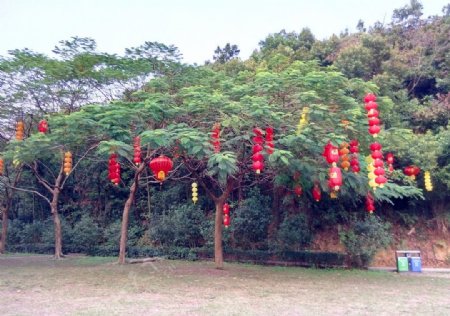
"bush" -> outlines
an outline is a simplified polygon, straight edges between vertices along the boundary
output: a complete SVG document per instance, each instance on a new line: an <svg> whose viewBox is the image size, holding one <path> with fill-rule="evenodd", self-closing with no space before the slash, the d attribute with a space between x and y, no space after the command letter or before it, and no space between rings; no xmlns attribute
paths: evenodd
<svg viewBox="0 0 450 316"><path fill-rule="evenodd" d="M257 248L256 243L266 242L268 233L268 227L271 220L271 216L269 203L270 203L269 197L261 195L259 189L255 189L250 192L249 197L242 202L235 212L231 214L233 235L236 245L246 249L252 249Z"/></svg>
<svg viewBox="0 0 450 316"><path fill-rule="evenodd" d="M76 222L71 232L70 243L66 245L70 252L77 252L75 253L83 252L87 252L91 248L95 246L99 243L99 238L101 234L99 227L89 215L83 215L80 220Z"/></svg>
<svg viewBox="0 0 450 316"><path fill-rule="evenodd" d="M103 241L102 246L111 248L111 249L115 248L119 248L120 237L121 231L121 220L117 220L106 227L103 232ZM127 247L129 247L137 245L140 239L144 233L144 228L140 226L130 223L128 230Z"/></svg>
<svg viewBox="0 0 450 316"><path fill-rule="evenodd" d="M196 206L191 204L181 204L171 208L166 212L160 215L156 215L151 222L151 226L149 230L149 235L151 240L158 245L166 246L187 247L195 247L200 245L203 241L201 230L200 228L201 224L204 220L203 212Z"/></svg>
<svg viewBox="0 0 450 316"><path fill-rule="evenodd" d="M356 267L367 267L372 260L375 254L379 249L384 248L391 242L392 237L389 232L390 228L390 223L384 223L380 218L375 215L370 215L363 220L354 222L351 228L339 233L340 239L347 251L351 266Z"/></svg>
<svg viewBox="0 0 450 316"><path fill-rule="evenodd" d="M312 234L308 226L306 216L303 214L298 214L293 216L289 216L284 219L279 228L276 235L276 239L272 246L274 246L281 250L299 250L304 247L308 246L312 240Z"/></svg>

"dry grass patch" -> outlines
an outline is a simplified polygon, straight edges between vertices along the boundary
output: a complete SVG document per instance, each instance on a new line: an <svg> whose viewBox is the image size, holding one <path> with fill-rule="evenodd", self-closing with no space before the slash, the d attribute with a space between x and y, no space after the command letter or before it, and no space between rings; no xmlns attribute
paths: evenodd
<svg viewBox="0 0 450 316"><path fill-rule="evenodd" d="M346 270L322 270L298 268L271 267L237 264L225 264L225 270L216 270L211 262L192 262L167 260L122 266L115 264L116 258L82 257L70 257L57 261L48 256L1 256L0 261L0 315L213 315L328 315L407 314L450 315L450 278L444 274L422 275L400 274L388 272Z"/></svg>

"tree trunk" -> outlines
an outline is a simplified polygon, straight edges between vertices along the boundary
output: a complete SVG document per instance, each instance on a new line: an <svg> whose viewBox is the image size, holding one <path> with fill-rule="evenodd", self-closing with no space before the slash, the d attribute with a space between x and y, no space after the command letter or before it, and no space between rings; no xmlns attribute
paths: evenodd
<svg viewBox="0 0 450 316"><path fill-rule="evenodd" d="M129 216L130 209L134 200L135 196L138 186L139 178L140 174L144 169L145 164L142 164L138 169L135 174L134 180L131 186L129 196L124 206L122 219L121 230L119 254L118 263L121 264L125 264L126 249L127 239L128 226Z"/></svg>
<svg viewBox="0 0 450 316"><path fill-rule="evenodd" d="M222 235L222 222L223 220L222 215L223 209L224 199L218 199L215 201L216 211L215 215L214 246L214 252L215 264L217 269L223 269L223 258Z"/></svg>
<svg viewBox="0 0 450 316"><path fill-rule="evenodd" d="M55 246L55 258L60 260L63 256L62 247L62 232L61 221L59 216L57 207L59 196L60 191L57 187L55 190L54 188L53 195L51 205L51 211L53 218L54 224Z"/></svg>
<svg viewBox="0 0 450 316"><path fill-rule="evenodd" d="M7 240L8 220L9 205L7 203L4 208L2 214L2 230L0 244L0 253L2 254L5 252Z"/></svg>

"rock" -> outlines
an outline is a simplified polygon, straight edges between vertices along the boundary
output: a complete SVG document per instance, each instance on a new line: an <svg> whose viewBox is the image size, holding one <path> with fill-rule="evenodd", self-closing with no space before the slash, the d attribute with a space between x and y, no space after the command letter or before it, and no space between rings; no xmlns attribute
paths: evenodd
<svg viewBox="0 0 450 316"><path fill-rule="evenodd" d="M433 244L433 250L435 259L441 261L446 261L450 258L449 257L450 250L446 241L440 240L439 241L435 241Z"/></svg>

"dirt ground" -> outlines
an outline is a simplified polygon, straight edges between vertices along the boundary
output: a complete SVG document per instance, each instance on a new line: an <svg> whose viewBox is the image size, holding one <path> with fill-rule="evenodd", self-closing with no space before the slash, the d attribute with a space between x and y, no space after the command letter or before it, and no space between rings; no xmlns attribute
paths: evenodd
<svg viewBox="0 0 450 316"><path fill-rule="evenodd" d="M330 270L262 266L238 264L226 264L224 270L215 269L212 262L200 261L196 262L164 260L139 264L117 265L114 258L70 256L62 260L55 260L49 256L0 255L0 315L376 315L450 315L450 274L442 273L401 274L380 271Z"/></svg>

